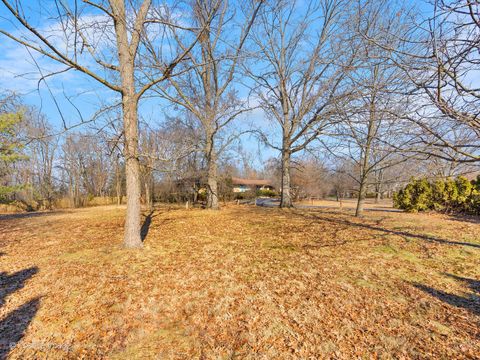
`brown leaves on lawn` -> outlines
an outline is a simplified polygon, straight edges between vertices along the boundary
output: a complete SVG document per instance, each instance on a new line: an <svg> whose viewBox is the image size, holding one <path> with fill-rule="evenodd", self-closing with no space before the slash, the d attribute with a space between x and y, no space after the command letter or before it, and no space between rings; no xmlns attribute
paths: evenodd
<svg viewBox="0 0 480 360"><path fill-rule="evenodd" d="M1 283L0 326L3 356L14 358L47 358L190 359L234 358L257 359L336 358L475 358L480 353L478 299L480 224L473 222L465 223L445 216L376 212L358 220L345 211L283 210L232 206L219 212L159 207L150 217L143 250L124 250L121 246L124 209L115 207L103 207L29 216L0 218Z"/></svg>

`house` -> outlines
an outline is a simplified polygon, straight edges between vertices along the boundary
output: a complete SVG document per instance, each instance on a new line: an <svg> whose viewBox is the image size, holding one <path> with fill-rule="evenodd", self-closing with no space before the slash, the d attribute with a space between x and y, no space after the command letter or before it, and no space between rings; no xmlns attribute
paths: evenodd
<svg viewBox="0 0 480 360"><path fill-rule="evenodd" d="M271 181L262 179L247 179L232 177L232 185L234 193L240 193L252 191L263 190L274 190L274 186L273 186Z"/></svg>

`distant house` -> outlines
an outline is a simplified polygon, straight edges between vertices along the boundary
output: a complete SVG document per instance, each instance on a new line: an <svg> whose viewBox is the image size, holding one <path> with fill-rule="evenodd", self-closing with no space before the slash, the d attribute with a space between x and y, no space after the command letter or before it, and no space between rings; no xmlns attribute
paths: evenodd
<svg viewBox="0 0 480 360"><path fill-rule="evenodd" d="M465 175L462 176L465 176L468 180L472 181L476 181L479 177L480 179L480 171L474 171L476 172L471 172Z"/></svg>
<svg viewBox="0 0 480 360"><path fill-rule="evenodd" d="M252 191L263 190L274 190L274 186L273 186L271 181L262 179L246 179L233 177L232 179L233 193L240 193Z"/></svg>

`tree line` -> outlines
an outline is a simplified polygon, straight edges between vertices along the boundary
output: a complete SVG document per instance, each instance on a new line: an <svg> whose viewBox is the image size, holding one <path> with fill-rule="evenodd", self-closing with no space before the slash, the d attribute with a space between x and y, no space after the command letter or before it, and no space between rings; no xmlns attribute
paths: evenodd
<svg viewBox="0 0 480 360"><path fill-rule="evenodd" d="M433 4L406 3L383 0L331 0L287 1L252 0L241 2L221 0L164 1L141 0L77 1L52 1L29 7L28 1L2 0L5 17L14 28L1 25L0 34L59 66L57 70L46 73L38 66L41 83L66 70L91 80L114 94L112 102L99 104L90 133L71 130L62 115L64 135L60 136L39 112L30 114L9 95L3 96L0 123L3 169L18 165L28 149L30 174L14 173L19 179L2 187L11 192L29 176L48 204L56 190L52 184L63 183L75 203L82 192L100 196L116 192L119 199L124 185L127 204L125 247L141 247L140 228L141 196L151 199L156 177L182 173L182 179L194 180L201 172L205 179L207 208L219 209L220 180L228 171L228 156L241 138L248 136L279 153L273 172L280 181L281 207L291 207L296 190L291 175L300 168L308 169L309 158L328 168L332 186L339 193L354 189L358 196L357 215L361 215L364 201L371 187L379 197L387 186L430 168L437 172L474 170L479 160L479 90L475 78L479 63L478 42L480 35L479 3L471 0L438 1ZM142 101L156 101L164 116L160 127L141 111Z"/></svg>

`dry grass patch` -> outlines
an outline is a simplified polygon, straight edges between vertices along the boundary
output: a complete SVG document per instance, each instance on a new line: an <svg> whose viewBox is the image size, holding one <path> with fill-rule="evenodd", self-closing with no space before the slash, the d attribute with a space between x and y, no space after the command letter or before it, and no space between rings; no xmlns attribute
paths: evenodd
<svg viewBox="0 0 480 360"><path fill-rule="evenodd" d="M418 215L372 211L362 219L353 218L350 212L335 210L290 210L241 207L228 207L219 212L159 207L152 215L143 250L123 250L121 246L124 208L112 206L26 216L7 216L0 219L1 283L0 331L11 347L4 343L2 354L17 358L102 358L125 359L166 358L170 359L211 358L281 359L296 358L474 358L480 353L479 332L480 224L437 215Z"/></svg>

